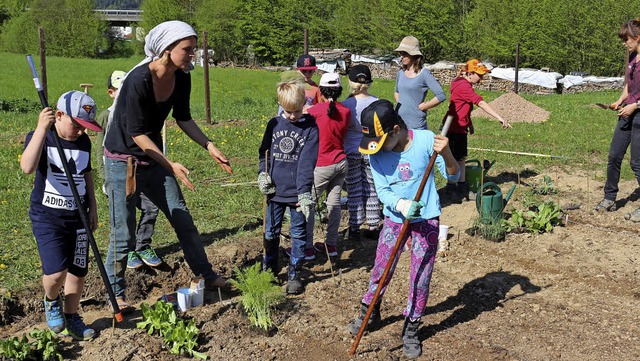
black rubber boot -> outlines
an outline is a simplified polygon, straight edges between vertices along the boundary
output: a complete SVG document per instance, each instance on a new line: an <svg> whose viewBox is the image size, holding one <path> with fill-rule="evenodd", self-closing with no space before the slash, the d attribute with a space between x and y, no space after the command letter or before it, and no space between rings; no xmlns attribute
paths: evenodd
<svg viewBox="0 0 640 361"><path fill-rule="evenodd" d="M288 270L288 278L286 286L286 294L301 294L304 290L304 288L300 274L302 269L302 262L297 263L299 264L294 265L290 263Z"/></svg>
<svg viewBox="0 0 640 361"><path fill-rule="evenodd" d="M458 198L461 202L468 201L470 200L470 189L468 184L465 180L465 182L461 182L457 184L457 188Z"/></svg>
<svg viewBox="0 0 640 361"><path fill-rule="evenodd" d="M352 322L347 325L348 330L353 336L357 335L368 310L369 305L361 303L360 311L358 315ZM380 312L380 301L375 305L367 324L367 326L380 323L381 319Z"/></svg>
<svg viewBox="0 0 640 361"><path fill-rule="evenodd" d="M421 344L418 335L418 331L420 324L420 319L411 322L410 318L405 318L402 335L403 337L403 349L404 355L408 358L416 358L420 356L422 352Z"/></svg>
<svg viewBox="0 0 640 361"><path fill-rule="evenodd" d="M263 257L262 266L262 271L270 271L275 275L276 279L280 271L278 259L279 248L279 244L275 241L263 238L263 245L265 253Z"/></svg>

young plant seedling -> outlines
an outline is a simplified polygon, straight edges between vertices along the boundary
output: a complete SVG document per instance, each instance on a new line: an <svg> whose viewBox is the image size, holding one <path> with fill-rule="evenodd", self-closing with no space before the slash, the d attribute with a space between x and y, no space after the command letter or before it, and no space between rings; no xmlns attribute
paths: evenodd
<svg viewBox="0 0 640 361"><path fill-rule="evenodd" d="M230 281L234 287L240 290L242 303L244 309L253 325L266 331L274 326L271 316L272 309L285 300L285 297L281 290L273 273L261 271L261 265L257 262L256 264L243 270L236 268L234 271L237 279Z"/></svg>
<svg viewBox="0 0 640 361"><path fill-rule="evenodd" d="M543 179L539 181L539 183L534 185L533 188L533 192L536 194L544 195L548 195L557 194L558 192L557 188L556 188L554 183L549 176L543 176Z"/></svg>
<svg viewBox="0 0 640 361"><path fill-rule="evenodd" d="M136 327L147 331L151 335L157 332L162 336L164 341L170 348L171 354L187 354L190 356L206 360L208 356L194 350L197 346L197 339L199 331L192 320L186 323L178 317L172 304L163 301L159 301L152 307L144 303L141 306L143 317L143 321L137 323Z"/></svg>
<svg viewBox="0 0 640 361"><path fill-rule="evenodd" d="M2 359L15 360L57 360L62 361L63 358L57 347L57 337L54 333L47 329L41 330L35 329L30 332L28 336L24 335L20 338L14 337L0 341L0 355Z"/></svg>

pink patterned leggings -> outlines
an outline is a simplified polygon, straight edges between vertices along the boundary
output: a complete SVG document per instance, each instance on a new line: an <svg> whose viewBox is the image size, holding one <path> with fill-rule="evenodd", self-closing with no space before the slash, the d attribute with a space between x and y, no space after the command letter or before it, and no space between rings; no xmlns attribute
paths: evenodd
<svg viewBox="0 0 640 361"><path fill-rule="evenodd" d="M402 312L404 316L415 320L423 316L429 294L429 289L438 243L439 217L410 224L410 235L406 243L410 245L411 256L409 292L406 309ZM376 256L369 283L369 287L362 300L367 305L371 303L376 290L400 232L403 224L393 222L385 217L378 241ZM387 285L392 277L403 248L400 248L381 291L379 299L384 295Z"/></svg>

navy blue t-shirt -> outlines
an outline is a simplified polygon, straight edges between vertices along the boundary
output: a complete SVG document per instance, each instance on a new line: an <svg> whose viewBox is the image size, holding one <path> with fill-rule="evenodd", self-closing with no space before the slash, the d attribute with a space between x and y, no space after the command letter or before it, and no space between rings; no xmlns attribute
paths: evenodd
<svg viewBox="0 0 640 361"><path fill-rule="evenodd" d="M48 131L40 159L35 173L34 186L31 194L29 215L32 222L44 222L65 227L75 227L80 220L77 206L54 141L52 134ZM68 163L69 170L72 174L79 195L86 210L86 203L84 199L86 192L86 185L84 174L91 171L91 143L87 134L82 134L76 141L69 141L60 138ZM32 139L33 130L26 137L25 148Z"/></svg>

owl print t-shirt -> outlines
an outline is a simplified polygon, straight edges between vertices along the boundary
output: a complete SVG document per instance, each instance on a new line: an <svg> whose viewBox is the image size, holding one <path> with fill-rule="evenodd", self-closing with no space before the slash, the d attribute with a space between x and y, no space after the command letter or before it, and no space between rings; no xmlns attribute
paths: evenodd
<svg viewBox="0 0 640 361"><path fill-rule="evenodd" d="M383 212L392 222L401 223L405 220L400 213L395 210L395 206L400 199L414 199L433 152L434 133L428 130L408 130L412 141L408 149L402 152L386 151L382 150L370 156L370 160L376 191L380 200L384 206ZM412 221L417 222L437 217L441 214L439 198L436 189L433 169L425 187L421 199L425 204L421 211L421 218ZM447 179L454 182L458 180L459 174L447 175L445 160L439 154L436 159L435 167Z"/></svg>

